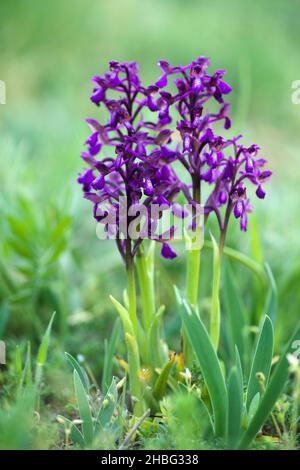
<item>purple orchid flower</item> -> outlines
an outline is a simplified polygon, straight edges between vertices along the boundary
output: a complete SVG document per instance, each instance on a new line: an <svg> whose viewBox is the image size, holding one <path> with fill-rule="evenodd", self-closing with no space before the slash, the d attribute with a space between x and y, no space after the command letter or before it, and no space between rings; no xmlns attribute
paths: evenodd
<svg viewBox="0 0 300 470"><path fill-rule="evenodd" d="M159 86L145 88L141 85L138 73L138 65L134 63L111 61L109 71L102 76L93 77L94 88L91 100L96 106L105 108L109 116L105 124L100 124L96 119L88 118L87 122L92 132L85 143L87 147L81 155L88 168L78 177L78 181L82 186L84 197L93 203L94 218L108 229L107 218L108 214L107 207L112 208L115 215L120 212L119 197L126 197L128 207L142 202L149 211L150 226L155 225L157 221L151 219L150 211L151 203L159 203L163 200L170 204L180 190L180 182L174 170L167 163L176 158L176 152L168 148L167 144L170 139L170 131L160 129L170 122L169 108L173 103L173 97L165 91L158 94ZM122 219L118 214L114 230L119 251L126 262L135 255L143 239L130 240L125 243L122 237ZM170 260L176 255L163 237L156 237L157 241L162 242L162 255ZM143 111L158 111L158 116L156 122L144 122ZM134 217L128 217L128 223L132 221Z"/></svg>
<svg viewBox="0 0 300 470"><path fill-rule="evenodd" d="M240 142L241 136L229 139L221 135L216 135L214 129L216 123L223 122L225 132L231 127L231 121L229 115L229 104L224 102L224 98L233 90L224 80L225 70L221 69L216 70L213 74L209 74L207 70L210 65L209 59L200 57L186 66L172 66L162 59L158 64L164 73L156 83L148 108L154 113L160 112L159 102L163 97L168 96L168 116L172 115L171 110L175 108L179 117L176 127L181 137L181 148L173 149L176 156L174 160L180 161L191 177L191 186L182 185L182 189L188 201L193 201L198 204L202 203L201 197L203 185L208 185L210 189L208 198L204 204L204 211L206 219L213 211L216 215L219 223L221 234L220 246L223 246L231 212L240 221L240 227L243 232L247 229L247 215L253 210L248 197L249 182L257 187L256 194L259 199L264 199L266 194L264 186L271 176L273 172L263 169L267 161L258 157L260 148L255 144L245 148ZM171 76L177 90L173 95L167 91ZM214 108L219 106L219 110L212 112L210 102L215 102ZM168 152L173 148L169 144ZM224 212L220 211L224 206Z"/></svg>

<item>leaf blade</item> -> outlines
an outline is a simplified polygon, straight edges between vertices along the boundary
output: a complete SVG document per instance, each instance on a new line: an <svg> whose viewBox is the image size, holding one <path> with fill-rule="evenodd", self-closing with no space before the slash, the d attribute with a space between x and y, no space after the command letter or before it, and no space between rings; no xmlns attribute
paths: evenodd
<svg viewBox="0 0 300 470"><path fill-rule="evenodd" d="M247 390L247 409L249 409L250 404L255 395L260 392L260 389L256 374L260 372L265 376L266 384L268 383L272 360L273 352L274 338L274 334L272 322L270 318L266 316L262 325L256 347L249 378Z"/></svg>
<svg viewBox="0 0 300 470"><path fill-rule="evenodd" d="M76 397L78 405L79 412L80 418L82 421L82 428L85 444L88 445L92 442L94 434L94 430L90 406L88 400L84 386L77 371L78 370L74 370L74 385Z"/></svg>
<svg viewBox="0 0 300 470"><path fill-rule="evenodd" d="M227 391L224 378L216 352L205 327L200 318L191 310L185 301L181 302L179 311L192 346L199 363L201 371L208 389L213 408L215 432L216 436L221 437L225 437L227 428L227 415L228 411L227 402Z"/></svg>
<svg viewBox="0 0 300 470"><path fill-rule="evenodd" d="M284 387L288 377L289 365L287 358L287 354L293 352L293 345L295 340L299 340L300 336L300 325L299 323L295 333L286 346L279 362L278 362L272 375L269 383L256 412L241 440L238 446L239 449L247 448L271 412L278 398Z"/></svg>

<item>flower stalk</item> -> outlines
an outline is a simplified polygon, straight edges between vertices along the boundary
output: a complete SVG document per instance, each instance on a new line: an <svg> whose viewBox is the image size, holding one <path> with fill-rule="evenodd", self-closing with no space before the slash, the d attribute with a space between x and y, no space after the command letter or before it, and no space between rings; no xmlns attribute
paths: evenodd
<svg viewBox="0 0 300 470"><path fill-rule="evenodd" d="M141 299L142 314L146 345L145 344L146 355L144 359L147 366L151 366L153 368L162 366L163 361L160 340L160 318L156 318L155 282L154 275L154 261L155 247L152 241L147 251L141 246L136 257L136 263L139 287Z"/></svg>
<svg viewBox="0 0 300 470"><path fill-rule="evenodd" d="M129 316L131 320L133 328L134 333L137 334L137 313L136 290L135 276L134 267L134 260L131 254L131 242L129 238L127 241L127 260L126 264L127 276L128 290Z"/></svg>
<svg viewBox="0 0 300 470"><path fill-rule="evenodd" d="M149 331L155 314L155 297L154 274L154 248L152 244L147 252L145 252L144 248L140 246L136 259L136 264L141 298L141 302L143 318L143 325L146 332Z"/></svg>
<svg viewBox="0 0 300 470"><path fill-rule="evenodd" d="M220 294L220 287L221 265L221 255L220 250L217 243L211 234L213 246L213 273L212 296L211 307L210 330L210 334L213 345L216 351L218 350L220 334L220 324L221 320L220 311L220 302L219 298Z"/></svg>
<svg viewBox="0 0 300 470"><path fill-rule="evenodd" d="M196 205L193 209L193 231L186 250L187 260L187 299L192 306L197 309L198 303L198 295L200 272L201 249L200 240L201 235L200 230L199 209L201 201L201 181L198 175L194 175L193 180L193 200Z"/></svg>
<svg viewBox="0 0 300 470"><path fill-rule="evenodd" d="M187 284L186 293L187 299L193 307L197 308L198 302L198 295L199 283L200 271L201 253L201 249L199 248L194 250L190 249L186 249L187 265Z"/></svg>

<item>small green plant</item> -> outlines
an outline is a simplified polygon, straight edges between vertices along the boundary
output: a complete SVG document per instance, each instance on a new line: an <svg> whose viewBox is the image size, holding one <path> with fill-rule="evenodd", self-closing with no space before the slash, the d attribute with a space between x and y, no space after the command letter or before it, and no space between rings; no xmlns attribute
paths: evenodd
<svg viewBox="0 0 300 470"><path fill-rule="evenodd" d="M68 245L68 236L70 228L70 216L53 203L44 210L41 218L36 202L25 196L18 196L9 212L4 214L1 250L0 279L5 293L0 292L0 308L2 312L0 323L0 330L3 329L9 318L16 331L21 330L23 335L28 330L28 337L37 340L43 330L43 321L54 309L57 313L57 328L63 338L67 328L67 322L63 305L59 296L55 293L54 284L58 277L60 260Z"/></svg>
<svg viewBox="0 0 300 470"><path fill-rule="evenodd" d="M54 438L54 432L49 433L45 428L44 424L40 424L40 405L41 401L43 377L43 372L48 356L51 331L52 326L55 316L55 312L51 318L41 341L36 358L32 359L31 345L28 341L25 352L25 361L22 360L22 349L17 345L14 356L14 361L11 365L12 372L11 373L14 380L14 386L11 391L14 397L14 402L10 405L6 402L4 408L0 410L0 449L13 449L46 448L45 442L50 444Z"/></svg>
<svg viewBox="0 0 300 470"><path fill-rule="evenodd" d="M105 395L101 397L99 393L92 395L92 388L87 375L84 370L74 357L66 353L67 358L73 368L73 376L75 393L77 406L78 418L71 420L65 417L59 415L57 418L58 422L64 425L65 439L65 445L67 449L71 441L76 446L83 448L92 447L94 442L98 442L101 446L101 436L111 436L109 440L110 444L106 441L106 445L114 446L120 432L123 427L120 422L126 418L124 404L124 400L126 389L124 380L119 383L114 376ZM120 398L118 391L123 389Z"/></svg>
<svg viewBox="0 0 300 470"><path fill-rule="evenodd" d="M285 348L270 377L273 353L273 327L270 319L267 315L262 322L251 366L250 376L246 384L238 350L236 348L236 362L225 376L222 364L217 355L212 341L203 323L197 313L177 294L180 307L180 314L194 352L197 358L209 395L209 408L211 413L215 437L221 438L227 447L244 449L249 446L273 410L281 394L289 376L289 364L287 355L291 353L294 340L300 337L300 325L294 335Z"/></svg>

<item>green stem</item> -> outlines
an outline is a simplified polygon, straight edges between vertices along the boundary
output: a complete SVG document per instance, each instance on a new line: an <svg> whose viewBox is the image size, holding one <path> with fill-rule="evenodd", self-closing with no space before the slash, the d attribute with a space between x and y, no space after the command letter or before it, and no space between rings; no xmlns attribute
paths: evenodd
<svg viewBox="0 0 300 470"><path fill-rule="evenodd" d="M136 261L137 270L141 299L143 319L143 325L145 333L146 345L146 356L145 360L147 365L154 367L160 367L163 362L160 341L160 327L159 329L160 320L156 318L155 322L154 320L156 313L154 276L154 243L153 241L146 254L141 246L137 254Z"/></svg>
<svg viewBox="0 0 300 470"><path fill-rule="evenodd" d="M201 248L198 244L200 245L201 229L198 225L198 216L196 208L193 213L194 217L196 217L196 228L192 234L192 238L187 240L188 245L186 250L187 262L186 294L187 300L194 308L197 313L198 309L198 296L200 272ZM189 342L189 340L184 329L183 330L182 334L183 336L183 349L186 366L190 368L192 366L193 356L193 352ZM199 205L201 200L200 185L200 180L197 175L194 175L193 180L193 200ZM192 247L195 243L197 247Z"/></svg>
<svg viewBox="0 0 300 470"><path fill-rule="evenodd" d="M144 406L142 394L142 385L139 379L140 367L140 362L138 346L136 339L132 336L126 332L125 337L128 353L129 378L130 384L130 391L132 396L136 400L133 407L135 416L141 416L144 410Z"/></svg>
<svg viewBox="0 0 300 470"><path fill-rule="evenodd" d="M186 291L187 299L191 305L197 308L198 300L199 277L200 275L200 267L201 249L194 250L186 250L187 262L187 282Z"/></svg>
<svg viewBox="0 0 300 470"><path fill-rule="evenodd" d="M135 280L134 259L131 253L131 240L127 238L126 258L126 262L128 285L128 301L129 305L128 311L132 327L133 335L125 331L125 337L127 346L128 354L129 378L131 395L137 399L136 403L134 405L134 412L136 416L140 416L143 411L142 388L139 378L140 368L140 357L137 339L137 313L136 290Z"/></svg>
<svg viewBox="0 0 300 470"><path fill-rule="evenodd" d="M211 339L213 344L216 351L218 350L220 334L220 303L219 299L220 289L221 262L221 253L215 240L211 235L213 246L213 275L212 298L211 312L210 333Z"/></svg>
<svg viewBox="0 0 300 470"><path fill-rule="evenodd" d="M201 235L200 230L202 229L198 226L199 220L198 221L199 214L197 213L197 209L194 208L193 213L195 220L196 226L192 234L192 237L189 241L190 245L187 250L187 298L193 307L197 308L198 302L199 277L200 275L200 258L201 254L200 239ZM199 205L201 201L200 184L200 179L198 175L194 175L193 180L193 199L195 203ZM196 243L196 247L192 246ZM197 245L198 245L199 243L199 249Z"/></svg>
<svg viewBox="0 0 300 470"><path fill-rule="evenodd" d="M261 265L246 255L230 247L224 246L222 253L232 259L243 265L248 269L254 273L262 283L263 286L266 287L268 286L268 282L265 271ZM213 249L213 244L209 241L204 241L204 247L206 248Z"/></svg>
<svg viewBox="0 0 300 470"><path fill-rule="evenodd" d="M135 277L134 268L134 262L133 258L129 257L127 264L127 270L128 290L129 312L130 319L132 323L133 328L135 335L137 332L137 318L136 295Z"/></svg>
<svg viewBox="0 0 300 470"><path fill-rule="evenodd" d="M145 254L142 246L137 254L136 263L141 299L143 319L143 323L145 332L149 331L153 318L155 314L155 295L154 282L153 263L152 259L149 259Z"/></svg>

